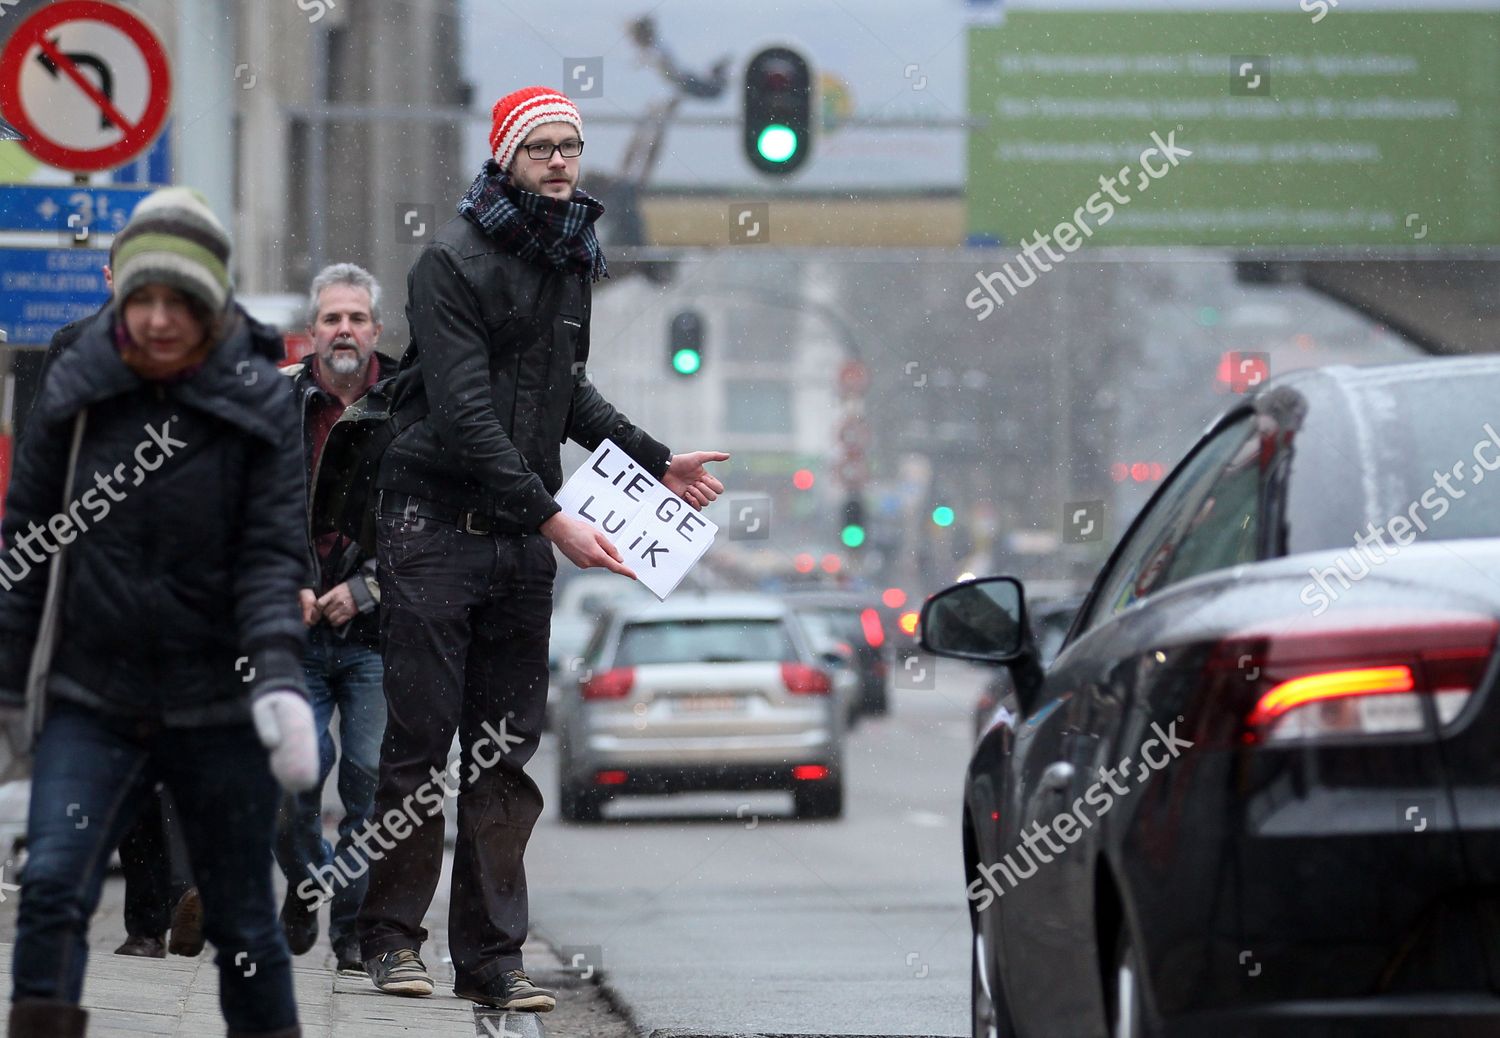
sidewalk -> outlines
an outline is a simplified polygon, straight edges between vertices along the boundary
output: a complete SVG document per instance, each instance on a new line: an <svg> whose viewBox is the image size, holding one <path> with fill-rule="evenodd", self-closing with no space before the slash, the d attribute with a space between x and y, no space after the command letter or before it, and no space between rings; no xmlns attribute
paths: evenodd
<svg viewBox="0 0 1500 1038"><path fill-rule="evenodd" d="M539 983L559 988L559 1010L546 1016L480 1011L470 1002L452 996L452 970L450 965L425 958L437 986L430 998L403 998L380 994L366 979L338 977L332 970L332 953L315 951L295 960L294 977L299 1016L306 1038L390 1038L409 1035L497 1038L534 1038L589 1033L568 1026L569 1002L585 1001L588 991L566 988L572 980L549 949L532 940L525 949L528 971ZM217 999L217 973L210 948L198 958L143 959L111 954L112 949L92 944L83 1004L90 1012L89 1038L141 1038L144 1034L201 1038L225 1033ZM0 991L9 1003L12 944L0 944Z"/></svg>
<svg viewBox="0 0 1500 1038"><path fill-rule="evenodd" d="M318 947L294 960L294 982L299 1018L305 1038L391 1038L408 1035L429 1038L634 1038L634 1033L608 1005L600 989L566 968L550 948L533 934L524 949L527 972L537 982L558 992L558 1009L548 1014L505 1013L481 1008L452 994L453 971L447 959L446 921L447 860L442 883L425 922L432 936L421 952L435 983L435 993L428 998L406 998L380 994L367 979L338 977L326 936L326 909ZM143 1038L149 1036L216 1038L226 1033L217 998L218 978L211 945L196 960L170 955L162 960L113 955L123 936L123 880L115 873L106 880L100 907L90 926L90 952L82 1004L90 1012L88 1038ZM0 907L0 1033L10 1001L16 894L8 890Z"/></svg>

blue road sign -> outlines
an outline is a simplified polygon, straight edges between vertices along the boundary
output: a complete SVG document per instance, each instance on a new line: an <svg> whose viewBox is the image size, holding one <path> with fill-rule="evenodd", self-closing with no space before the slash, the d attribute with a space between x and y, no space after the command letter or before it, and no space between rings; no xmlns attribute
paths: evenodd
<svg viewBox="0 0 1500 1038"><path fill-rule="evenodd" d="M108 254L106 250L73 248L41 249L0 249L0 328L7 333L9 345L44 345L66 323L95 312L109 296L102 273Z"/></svg>
<svg viewBox="0 0 1500 1038"><path fill-rule="evenodd" d="M89 233L114 234L124 227L135 207L153 189L121 186L21 185L0 185L0 231L53 231L76 234L81 239Z"/></svg>

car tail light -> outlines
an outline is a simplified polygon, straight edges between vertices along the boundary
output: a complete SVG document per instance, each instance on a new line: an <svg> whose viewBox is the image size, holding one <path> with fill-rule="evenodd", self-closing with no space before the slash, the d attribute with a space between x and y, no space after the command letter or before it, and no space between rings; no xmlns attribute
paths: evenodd
<svg viewBox="0 0 1500 1038"><path fill-rule="evenodd" d="M1500 623L1490 619L1463 618L1452 622L1363 627L1354 630L1314 631L1222 643L1211 667L1219 671L1220 682L1237 679L1249 685L1242 742L1267 744L1430 732L1456 718L1482 679L1492 653Z"/></svg>
<svg viewBox="0 0 1500 1038"><path fill-rule="evenodd" d="M873 608L865 608L860 615L860 621L864 636L869 646L878 649L885 643L885 634L879 612Z"/></svg>
<svg viewBox="0 0 1500 1038"><path fill-rule="evenodd" d="M793 780L808 781L827 779L830 770L824 765L798 765L793 768L792 773Z"/></svg>
<svg viewBox="0 0 1500 1038"><path fill-rule="evenodd" d="M626 697L632 690L634 682L634 668L625 667L612 669L593 676L581 684L580 691L581 697L586 700L619 699Z"/></svg>
<svg viewBox="0 0 1500 1038"><path fill-rule="evenodd" d="M627 772L620 770L604 770L596 773L595 780L597 785L622 785L626 783L628 777Z"/></svg>
<svg viewBox="0 0 1500 1038"><path fill-rule="evenodd" d="M831 682L827 674L816 668L804 664L783 662L781 666L782 678L787 691L796 694L828 694L831 690Z"/></svg>

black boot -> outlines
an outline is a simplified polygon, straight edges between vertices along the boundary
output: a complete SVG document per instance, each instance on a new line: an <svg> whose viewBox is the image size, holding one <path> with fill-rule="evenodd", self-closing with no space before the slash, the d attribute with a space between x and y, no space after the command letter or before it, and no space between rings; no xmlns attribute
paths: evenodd
<svg viewBox="0 0 1500 1038"><path fill-rule="evenodd" d="M311 950L316 943L319 932L319 921L316 907L310 907L289 883L279 917L290 950L293 955L301 955Z"/></svg>
<svg viewBox="0 0 1500 1038"><path fill-rule="evenodd" d="M231 1030L227 1031L227 1038L302 1038L302 1032L299 1025L270 1032L247 1032Z"/></svg>
<svg viewBox="0 0 1500 1038"><path fill-rule="evenodd" d="M13 1003L9 1017L8 1035L12 1038L84 1038L86 1032L87 1012L75 1005L50 1000L26 999Z"/></svg>

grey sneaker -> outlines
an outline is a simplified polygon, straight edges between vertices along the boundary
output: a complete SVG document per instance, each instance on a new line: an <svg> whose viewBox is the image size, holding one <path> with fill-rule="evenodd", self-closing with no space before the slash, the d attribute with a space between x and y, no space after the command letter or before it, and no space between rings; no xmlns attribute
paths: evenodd
<svg viewBox="0 0 1500 1038"><path fill-rule="evenodd" d="M431 995L434 988L432 980L420 958L413 949L396 949L365 961L365 967L372 981L379 990L400 996L419 997Z"/></svg>
<svg viewBox="0 0 1500 1038"><path fill-rule="evenodd" d="M466 978L455 982L454 995L483 1005L504 1010L528 1012L548 1012L555 1008L556 1000L554 992L535 985L523 970L510 970L486 981L474 981Z"/></svg>

